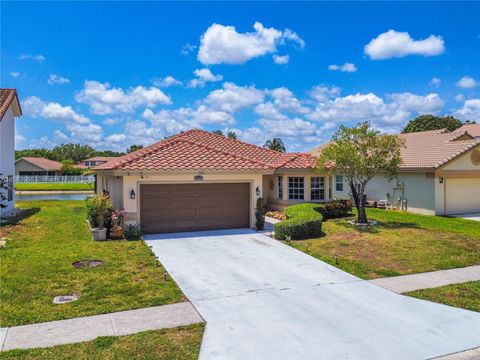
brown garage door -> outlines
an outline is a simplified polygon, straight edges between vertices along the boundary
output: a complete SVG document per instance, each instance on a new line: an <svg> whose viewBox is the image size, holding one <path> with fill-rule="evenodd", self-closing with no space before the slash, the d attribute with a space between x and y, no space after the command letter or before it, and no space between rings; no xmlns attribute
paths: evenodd
<svg viewBox="0 0 480 360"><path fill-rule="evenodd" d="M236 228L244 228L249 227L249 183L220 183L218 184L145 184L140 186L140 199L141 223L145 233L157 233Z"/></svg>

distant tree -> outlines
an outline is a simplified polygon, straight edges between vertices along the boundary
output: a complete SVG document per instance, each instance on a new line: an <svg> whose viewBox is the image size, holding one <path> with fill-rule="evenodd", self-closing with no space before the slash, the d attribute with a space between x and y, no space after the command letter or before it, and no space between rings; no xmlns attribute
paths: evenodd
<svg viewBox="0 0 480 360"><path fill-rule="evenodd" d="M53 148L51 151L51 159L56 161L71 160L75 163L77 163L82 160L95 156L95 149L88 145L75 144L71 143L69 144L62 144Z"/></svg>
<svg viewBox="0 0 480 360"><path fill-rule="evenodd" d="M50 150L43 148L39 148L41 149L32 149L16 150L15 153L15 159L18 160L19 158L26 157L38 157L49 158L50 160Z"/></svg>
<svg viewBox="0 0 480 360"><path fill-rule="evenodd" d="M446 128L450 131L453 131L459 128L463 125L461 121L457 119L452 116L439 116L429 114L417 116L415 119L409 121L406 126L403 130L402 133L420 132L421 131L436 130Z"/></svg>
<svg viewBox="0 0 480 360"><path fill-rule="evenodd" d="M126 154L122 152L118 152L110 150L102 150L100 151L96 150L93 156L110 157L117 157L125 155Z"/></svg>
<svg viewBox="0 0 480 360"><path fill-rule="evenodd" d="M233 131L229 131L227 135L227 137L233 139L237 139L237 136L235 132Z"/></svg>
<svg viewBox="0 0 480 360"><path fill-rule="evenodd" d="M222 130L215 130L211 132L218 135L220 135L224 136L224 134Z"/></svg>
<svg viewBox="0 0 480 360"><path fill-rule="evenodd" d="M132 152L143 148L143 145L132 144L129 148L126 149L127 153L131 153Z"/></svg>
<svg viewBox="0 0 480 360"><path fill-rule="evenodd" d="M404 140L397 135L382 134L371 128L370 123L366 122L351 128L343 126L334 134L331 142L323 149L318 158L318 168L320 172L329 175L342 174L348 182L358 213L358 223L368 224L365 208L366 199L365 190L367 183L380 171L385 172L385 177L388 181L393 178L402 162L401 155L401 149L404 145Z"/></svg>
<svg viewBox="0 0 480 360"><path fill-rule="evenodd" d="M284 153L286 150L283 141L279 138L274 138L271 140L267 140L264 146L264 147L269 149L272 150Z"/></svg>
<svg viewBox="0 0 480 360"><path fill-rule="evenodd" d="M62 165L60 169L60 173L63 175L82 175L83 171L83 169L78 168L74 166L74 164L72 160L63 160L61 161Z"/></svg>

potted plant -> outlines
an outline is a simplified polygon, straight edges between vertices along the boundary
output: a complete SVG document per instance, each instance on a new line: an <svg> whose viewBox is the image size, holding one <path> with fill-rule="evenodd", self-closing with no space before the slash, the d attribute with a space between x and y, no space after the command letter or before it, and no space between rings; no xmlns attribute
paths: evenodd
<svg viewBox="0 0 480 360"><path fill-rule="evenodd" d="M119 210L113 211L111 214L111 221L112 227L110 231L110 238L113 239L122 239L124 236L124 231L123 224L124 216L125 212L123 208Z"/></svg>
<svg viewBox="0 0 480 360"><path fill-rule="evenodd" d="M89 201L91 201L92 213L94 214L94 218L95 224L91 224L92 226L92 234L94 239L98 241L106 240L107 229L105 226L107 218L110 213L111 206L111 201L109 196L105 195L99 195L94 197ZM95 225L97 227L93 227Z"/></svg>

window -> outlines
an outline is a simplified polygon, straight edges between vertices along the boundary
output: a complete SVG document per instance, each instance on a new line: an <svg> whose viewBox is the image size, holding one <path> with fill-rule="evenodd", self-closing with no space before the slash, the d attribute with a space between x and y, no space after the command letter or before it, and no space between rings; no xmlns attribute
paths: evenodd
<svg viewBox="0 0 480 360"><path fill-rule="evenodd" d="M11 175L10 174L7 178L7 185L8 189L7 190L8 193L7 198L8 196L7 201L9 202L13 200L14 184L13 179L15 178Z"/></svg>
<svg viewBox="0 0 480 360"><path fill-rule="evenodd" d="M304 178L302 177L289 177L288 180L288 191L289 199L298 200L296 199L303 200L304 198Z"/></svg>
<svg viewBox="0 0 480 360"><path fill-rule="evenodd" d="M338 175L335 177L336 181L336 191L338 192L342 192L343 190L343 176L338 176Z"/></svg>
<svg viewBox="0 0 480 360"><path fill-rule="evenodd" d="M283 199L283 176L278 176L277 181L278 179L278 197L279 199Z"/></svg>
<svg viewBox="0 0 480 360"><path fill-rule="evenodd" d="M325 200L325 178L323 177L312 177L311 180L311 200Z"/></svg>

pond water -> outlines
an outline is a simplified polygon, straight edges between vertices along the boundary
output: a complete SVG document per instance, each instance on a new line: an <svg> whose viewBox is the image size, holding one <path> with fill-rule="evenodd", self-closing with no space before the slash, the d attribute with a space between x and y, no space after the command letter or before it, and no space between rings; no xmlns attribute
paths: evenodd
<svg viewBox="0 0 480 360"><path fill-rule="evenodd" d="M71 192L73 193L51 194L16 194L16 200L21 201L32 201L53 200L83 200L89 196L94 195L87 193L79 193Z"/></svg>

